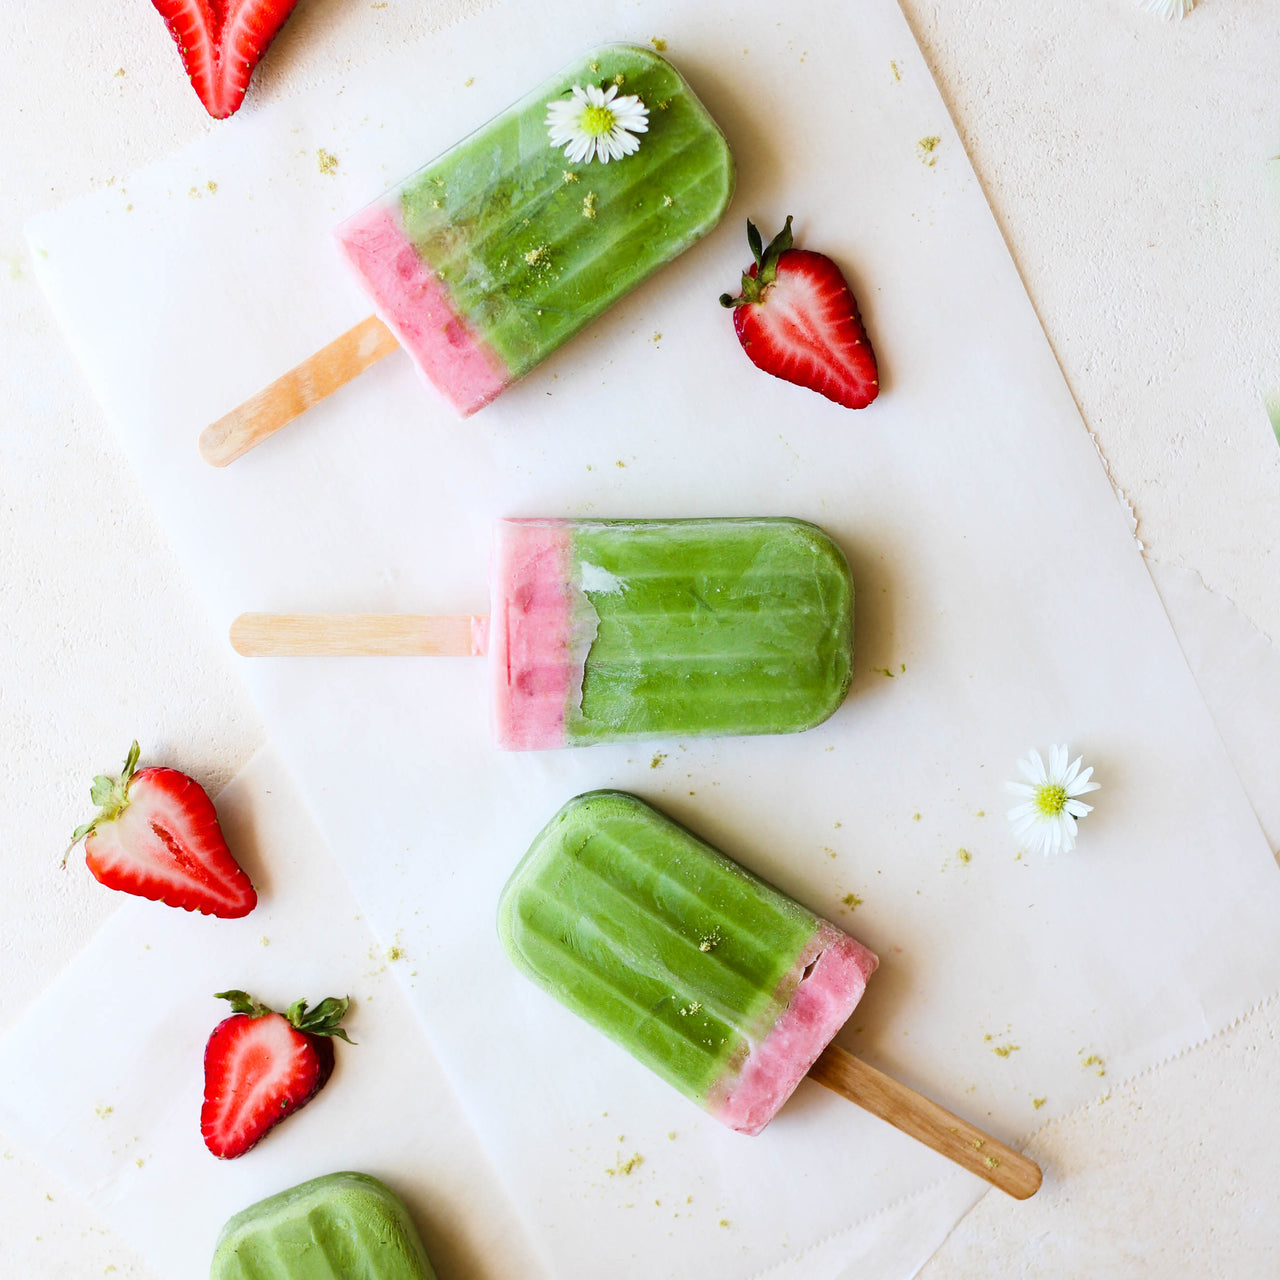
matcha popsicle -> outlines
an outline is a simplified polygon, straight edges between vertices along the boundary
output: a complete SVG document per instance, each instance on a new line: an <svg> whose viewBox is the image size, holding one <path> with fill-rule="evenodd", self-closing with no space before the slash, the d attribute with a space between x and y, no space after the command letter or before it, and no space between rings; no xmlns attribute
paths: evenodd
<svg viewBox="0 0 1280 1280"><path fill-rule="evenodd" d="M363 1173L341 1172L314 1179L259 1202L230 1218L218 1238L210 1273L211 1280L437 1280L414 1224L401 1200L381 1182Z"/></svg>
<svg viewBox="0 0 1280 1280"><path fill-rule="evenodd" d="M651 274L677 257L716 225L730 201L736 174L724 135L672 65L649 48L613 43L583 55L491 121L342 224L335 232L339 246L377 313L203 433L200 451L211 464L224 465L400 344L422 374L464 417L482 407Z"/></svg>
<svg viewBox="0 0 1280 1280"><path fill-rule="evenodd" d="M497 928L508 955L524 974L730 1128L754 1136L770 1122L806 1074L1020 1198L1033 1194L1041 1178L1034 1163L830 1043L859 1001L879 961L866 947L763 881L637 797L614 790L576 796L556 814L535 840L501 893Z"/></svg>
<svg viewBox="0 0 1280 1280"><path fill-rule="evenodd" d="M790 518L629 520L500 520L491 559L491 617L243 615L232 627L232 643L244 655L490 653L494 738L504 749L539 749L636 739L796 732L819 724L841 705L851 680L853 589L846 558L828 535L812 524Z"/></svg>

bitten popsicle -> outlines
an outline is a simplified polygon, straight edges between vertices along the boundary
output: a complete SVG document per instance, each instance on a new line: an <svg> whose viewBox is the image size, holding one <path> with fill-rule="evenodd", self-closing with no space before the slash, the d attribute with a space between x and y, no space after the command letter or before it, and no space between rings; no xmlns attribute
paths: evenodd
<svg viewBox="0 0 1280 1280"><path fill-rule="evenodd" d="M824 531L809 523L788 518L619 521L544 519L499 521L491 563L491 616L438 618L377 615L243 615L232 625L232 645L245 656L378 654L490 655L494 739L504 749L540 749L633 739L795 732L816 726L843 702L852 674L853 586L845 556Z"/></svg>
<svg viewBox="0 0 1280 1280"><path fill-rule="evenodd" d="M210 1272L211 1280L357 1280L437 1280L416 1228L400 1198L376 1178L360 1173L340 1172L316 1178L254 1204L231 1218L219 1236Z"/></svg>
<svg viewBox="0 0 1280 1280"><path fill-rule="evenodd" d="M206 462L225 465L400 345L409 353L420 373L465 417L485 405L642 281L678 256L718 224L732 196L736 171L724 136L674 67L650 49L614 43L588 53L338 228L338 244L377 313L203 432L199 446Z"/></svg>
<svg viewBox="0 0 1280 1280"><path fill-rule="evenodd" d="M540 833L502 891L497 926L507 954L524 974L722 1122L745 1135L759 1134L808 1074L1019 1199L1035 1193L1041 1174L1035 1163L830 1043L855 1008L878 961L873 953L630 793L598 790L570 800Z"/></svg>

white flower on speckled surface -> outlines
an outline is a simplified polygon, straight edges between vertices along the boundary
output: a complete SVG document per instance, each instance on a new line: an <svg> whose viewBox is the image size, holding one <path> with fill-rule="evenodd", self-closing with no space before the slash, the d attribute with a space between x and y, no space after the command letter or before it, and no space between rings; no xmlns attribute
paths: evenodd
<svg viewBox="0 0 1280 1280"><path fill-rule="evenodd" d="M570 98L552 102L548 106L546 120L551 146L563 147L565 156L572 162L590 162L595 158L606 164L632 154L640 147L640 139L635 135L648 132L648 109L636 95L617 96L617 85L610 85L605 91L595 85L573 85Z"/></svg>
<svg viewBox="0 0 1280 1280"><path fill-rule="evenodd" d="M1026 799L1007 812L1014 827L1015 833L1029 850L1039 850L1044 854L1070 851L1075 845L1078 820L1092 811L1092 806L1083 803L1078 797L1100 788L1100 784L1091 781L1092 767L1081 770L1081 756L1068 764L1069 753L1066 745L1051 747L1048 769L1037 750L1033 750L1017 764L1027 782L1007 782L1008 789Z"/></svg>
<svg viewBox="0 0 1280 1280"><path fill-rule="evenodd" d="M1140 0L1141 5L1148 11L1166 19L1183 18L1196 6L1197 0Z"/></svg>

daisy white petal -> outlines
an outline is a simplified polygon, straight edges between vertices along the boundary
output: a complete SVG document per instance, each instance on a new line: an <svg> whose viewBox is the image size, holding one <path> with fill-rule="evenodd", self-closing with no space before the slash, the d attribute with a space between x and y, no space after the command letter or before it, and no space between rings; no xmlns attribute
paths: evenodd
<svg viewBox="0 0 1280 1280"><path fill-rule="evenodd" d="M1066 744L1055 744L1050 749L1048 767L1035 749L1018 761L1019 769L1028 782L1006 782L1007 790L1027 799L1007 811L1015 836L1032 850L1039 849L1046 855L1074 850L1078 835L1078 821L1092 812L1092 807L1076 798L1099 788L1099 784L1091 781L1093 767L1081 770L1082 756L1072 760Z"/></svg>
<svg viewBox="0 0 1280 1280"><path fill-rule="evenodd" d="M648 109L636 95L618 96L618 84L611 84L605 91L597 84L571 86L569 97L558 99L548 104L545 122L551 147L562 148L566 157L576 163L597 159L604 164L633 154L641 144L637 135L648 131Z"/></svg>

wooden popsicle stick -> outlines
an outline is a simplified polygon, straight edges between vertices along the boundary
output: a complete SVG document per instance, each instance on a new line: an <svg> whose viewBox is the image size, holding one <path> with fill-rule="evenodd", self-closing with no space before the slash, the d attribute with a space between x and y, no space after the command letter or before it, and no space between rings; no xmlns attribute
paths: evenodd
<svg viewBox="0 0 1280 1280"><path fill-rule="evenodd" d="M288 656L479 656L485 652L484 641L487 618L467 615L302 614L245 613L236 618L230 629L231 646L241 655L249 657Z"/></svg>
<svg viewBox="0 0 1280 1280"><path fill-rule="evenodd" d="M1029 1198L1041 1187L1042 1174L1038 1164L834 1044L825 1049L808 1073L810 1078L880 1118L1019 1200Z"/></svg>
<svg viewBox="0 0 1280 1280"><path fill-rule="evenodd" d="M396 338L381 320L372 315L271 383L268 387L208 427L199 438L199 453L208 464L220 467L230 464L309 408L400 347Z"/></svg>

